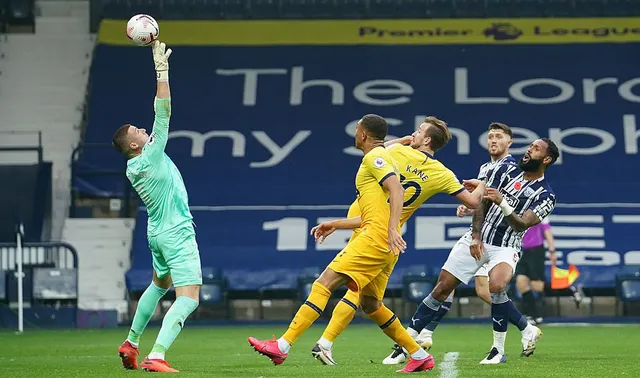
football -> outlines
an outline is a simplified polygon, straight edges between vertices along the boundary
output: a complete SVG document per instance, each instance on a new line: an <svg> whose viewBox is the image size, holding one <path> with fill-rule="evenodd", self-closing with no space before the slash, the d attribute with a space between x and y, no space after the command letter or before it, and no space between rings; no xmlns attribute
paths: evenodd
<svg viewBox="0 0 640 378"><path fill-rule="evenodd" d="M137 14L128 21L126 32L128 38L136 45L141 46L145 46L150 44L158 38L159 32L159 26L156 20L151 16L144 14Z"/></svg>

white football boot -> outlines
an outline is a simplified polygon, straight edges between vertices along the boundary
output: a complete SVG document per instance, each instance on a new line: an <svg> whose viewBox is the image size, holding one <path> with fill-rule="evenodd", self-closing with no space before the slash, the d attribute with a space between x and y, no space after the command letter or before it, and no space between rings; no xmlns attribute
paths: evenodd
<svg viewBox="0 0 640 378"><path fill-rule="evenodd" d="M479 363L482 364L495 364L506 363L506 359L505 355L501 353L494 347L492 347L492 348L488 355Z"/></svg>

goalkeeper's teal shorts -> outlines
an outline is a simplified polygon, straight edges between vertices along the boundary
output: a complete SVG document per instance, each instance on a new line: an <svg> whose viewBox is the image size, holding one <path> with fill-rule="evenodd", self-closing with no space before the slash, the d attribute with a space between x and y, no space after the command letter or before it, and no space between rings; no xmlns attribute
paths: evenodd
<svg viewBox="0 0 640 378"><path fill-rule="evenodd" d="M148 243L152 253L153 263L153 268L158 278L163 278L170 274L174 287L202 284L202 274L200 256L193 227L190 223L188 226L175 228L164 232L154 236L148 236Z"/></svg>

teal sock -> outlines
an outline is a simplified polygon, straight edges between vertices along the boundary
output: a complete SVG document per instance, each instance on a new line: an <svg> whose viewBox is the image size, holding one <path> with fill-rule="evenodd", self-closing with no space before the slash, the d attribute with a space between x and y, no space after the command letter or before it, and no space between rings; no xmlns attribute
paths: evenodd
<svg viewBox="0 0 640 378"><path fill-rule="evenodd" d="M170 347L182 329L185 321L190 314L198 307L198 302L188 297L180 296L176 300L165 315L161 328L155 343L152 349L152 353L158 353L164 356L164 354Z"/></svg>
<svg viewBox="0 0 640 378"><path fill-rule="evenodd" d="M129 334L127 338L128 341L136 345L139 343L140 337L154 313L159 300L165 295L168 290L160 288L152 282L142 295L138 303Z"/></svg>

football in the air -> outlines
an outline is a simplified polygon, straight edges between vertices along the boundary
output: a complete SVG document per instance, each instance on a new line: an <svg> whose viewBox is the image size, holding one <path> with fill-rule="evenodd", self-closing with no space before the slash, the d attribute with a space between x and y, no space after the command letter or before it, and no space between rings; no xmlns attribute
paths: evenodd
<svg viewBox="0 0 640 378"><path fill-rule="evenodd" d="M128 38L135 44L139 46L145 46L150 44L158 38L159 32L159 26L156 20L151 16L143 14L137 14L128 21L126 32Z"/></svg>

